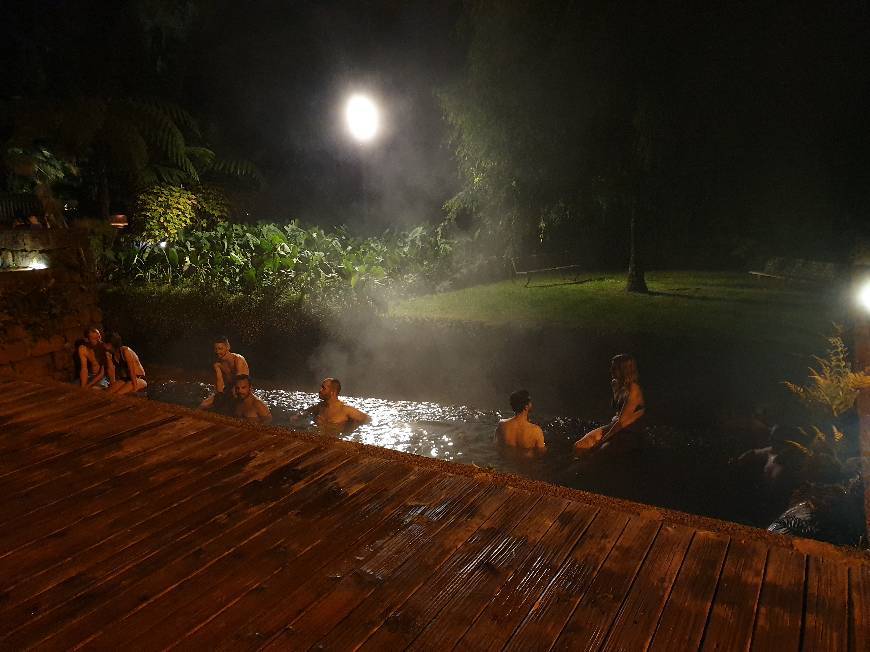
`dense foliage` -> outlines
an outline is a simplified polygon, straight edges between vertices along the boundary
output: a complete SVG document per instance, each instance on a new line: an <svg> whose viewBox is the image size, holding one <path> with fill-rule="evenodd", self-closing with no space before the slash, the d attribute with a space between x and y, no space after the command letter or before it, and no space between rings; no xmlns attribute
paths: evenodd
<svg viewBox="0 0 870 652"><path fill-rule="evenodd" d="M229 292L277 289L301 296L314 294L320 296L350 293L376 301L384 289L435 284L450 273L454 242L445 236L442 228L419 226L408 232L388 233L379 238L355 238L342 228L326 231L317 227L304 227L295 221L283 225L267 223L247 225L218 221L210 228L179 231L174 239L159 241L132 236L122 236L104 252L104 276L115 282L137 282Z"/></svg>

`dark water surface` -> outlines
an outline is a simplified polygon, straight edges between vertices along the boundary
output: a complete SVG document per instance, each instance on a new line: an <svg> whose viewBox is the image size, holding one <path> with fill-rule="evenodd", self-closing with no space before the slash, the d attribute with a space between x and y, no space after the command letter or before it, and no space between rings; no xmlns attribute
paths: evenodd
<svg viewBox="0 0 870 652"><path fill-rule="evenodd" d="M510 415L458 405L343 396L343 400L372 416L372 421L349 433L339 434L340 438L419 455L480 466L571 487L673 509L765 527L781 513L782 505L773 504L762 488L746 485L733 474L730 461L749 446L744 432L683 430L662 426L648 426L634 439L629 435L615 440L613 445L578 461L572 454L573 442L585 431L602 424L574 417L533 414L533 419L543 427L548 448L542 455L497 448L491 438L498 420ZM256 393L271 407L275 425L301 430L317 431L310 420L297 414L318 401L317 394L283 389L256 389ZM149 387L149 398L194 407L209 394L211 387L203 383L169 381Z"/></svg>

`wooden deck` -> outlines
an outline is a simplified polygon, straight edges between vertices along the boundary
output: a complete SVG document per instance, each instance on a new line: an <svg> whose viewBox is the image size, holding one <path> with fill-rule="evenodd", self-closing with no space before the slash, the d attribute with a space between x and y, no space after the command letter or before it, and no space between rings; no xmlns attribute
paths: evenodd
<svg viewBox="0 0 870 652"><path fill-rule="evenodd" d="M870 650L870 563L859 553L519 479L343 442L252 427L140 399L110 399L95 392L5 379L0 387L0 649L280 649L645 650Z"/></svg>

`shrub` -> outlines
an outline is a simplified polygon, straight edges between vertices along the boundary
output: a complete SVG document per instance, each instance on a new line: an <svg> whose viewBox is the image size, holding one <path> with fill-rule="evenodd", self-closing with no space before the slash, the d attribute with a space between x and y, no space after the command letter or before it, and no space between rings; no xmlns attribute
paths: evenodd
<svg viewBox="0 0 870 652"><path fill-rule="evenodd" d="M215 288L234 293L273 289L302 297L343 297L378 304L385 290L422 285L431 287L451 271L453 244L438 228L418 227L408 232L386 234L379 238L353 238L342 228L326 231L318 227L304 227L295 221L282 225L267 223L244 225L218 220L211 228L179 230L170 242L155 242L154 238L122 237L105 254L105 278L117 282L143 282L209 290Z"/></svg>

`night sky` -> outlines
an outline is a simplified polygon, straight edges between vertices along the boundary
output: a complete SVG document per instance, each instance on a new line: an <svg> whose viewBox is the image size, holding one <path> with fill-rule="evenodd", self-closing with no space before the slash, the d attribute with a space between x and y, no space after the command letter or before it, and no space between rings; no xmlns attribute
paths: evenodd
<svg viewBox="0 0 870 652"><path fill-rule="evenodd" d="M270 0L195 2L7 1L0 27L4 81L0 92L4 98L89 94L169 97L193 111L203 124L209 142L217 151L256 161L269 181L254 210L261 219L301 218L305 221L375 229L441 218L440 206L458 190L459 183L436 93L464 70L466 52L461 17L470 3L385 0L300 2ZM669 83L675 83L672 120L681 126L675 139L688 168L705 183L690 183L703 198L698 210L761 220L775 213L778 219L809 219L823 211L832 215L831 229L847 212L852 222L870 199L870 131L866 127L870 94L870 68L867 55L868 3L848 0L836 3L717 3L689 9L678 3L660 3L663 24L677 24ZM383 103L385 130L374 144L362 147L350 141L343 128L341 110L345 97L355 89L369 92Z"/></svg>

